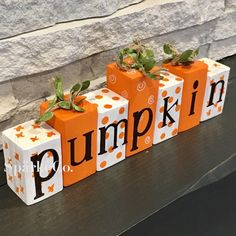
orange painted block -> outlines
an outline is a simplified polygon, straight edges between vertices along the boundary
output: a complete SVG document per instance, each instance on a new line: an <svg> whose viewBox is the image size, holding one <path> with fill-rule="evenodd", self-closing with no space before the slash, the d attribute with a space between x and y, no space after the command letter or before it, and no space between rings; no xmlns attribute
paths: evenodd
<svg viewBox="0 0 236 236"><path fill-rule="evenodd" d="M204 63L200 61L197 61L189 66L173 66L170 64L163 64L163 67L167 69L172 73L184 79L184 84L183 89L181 109L180 115L179 126L179 132L181 132L192 128L200 123L201 113L202 109L207 77L208 66Z"/></svg>
<svg viewBox="0 0 236 236"><path fill-rule="evenodd" d="M63 176L63 185L68 186L77 182L95 173L96 171L97 139L97 105L89 103L88 101L84 100L81 105L85 110L85 112L81 113L75 111L69 110L58 109L54 111L54 117L47 122L61 134L62 150ZM41 103L40 110L42 114L46 110L48 106L48 102Z"/></svg>
<svg viewBox="0 0 236 236"><path fill-rule="evenodd" d="M142 151L152 146L154 129L155 117L157 98L158 84L158 80L152 80L146 77L140 72L136 70L126 71L121 71L117 66L115 62L111 64L107 65L107 87L125 98L129 100L128 123L128 141L126 145L126 157L130 156Z"/></svg>

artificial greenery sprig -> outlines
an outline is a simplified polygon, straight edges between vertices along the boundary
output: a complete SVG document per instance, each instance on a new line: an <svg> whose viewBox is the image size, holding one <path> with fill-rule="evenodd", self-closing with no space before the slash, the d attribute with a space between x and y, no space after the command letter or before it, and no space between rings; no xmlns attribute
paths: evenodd
<svg viewBox="0 0 236 236"><path fill-rule="evenodd" d="M171 55L171 57L163 61L164 64L169 63L170 63L175 66L184 65L182 66L187 66L192 64L193 62L194 64L194 58L198 55L199 51L199 48L198 48L194 50L190 49L186 50L183 52L179 52L176 48L176 47L168 43L163 45L163 49L166 54Z"/></svg>
<svg viewBox="0 0 236 236"><path fill-rule="evenodd" d="M55 98L49 102L49 105L47 110L41 115L39 117L35 122L38 123L47 121L51 119L54 115L53 111L59 108L61 108L67 110L73 110L78 112L82 112L86 111L83 108L79 106L84 99L85 98L82 98L78 100L76 99L79 94L90 86L90 81L88 80L82 82L82 84L78 83L73 86L70 90L70 93L67 99L65 97L63 89L63 78L58 76L56 76L52 79L54 80L55 94Z"/></svg>
<svg viewBox="0 0 236 236"><path fill-rule="evenodd" d="M139 70L141 72L147 77L151 79L162 79L162 76L160 75L161 69L154 71L150 72L156 64L156 62L153 50L149 48L143 44L138 40L134 40L132 45L130 45L130 46L120 50L118 55L117 64L120 69L126 71L133 69Z"/></svg>

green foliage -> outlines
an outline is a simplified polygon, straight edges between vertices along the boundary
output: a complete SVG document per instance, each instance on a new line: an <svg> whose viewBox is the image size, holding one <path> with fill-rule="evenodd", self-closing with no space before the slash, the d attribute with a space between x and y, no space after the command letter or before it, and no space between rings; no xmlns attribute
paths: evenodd
<svg viewBox="0 0 236 236"><path fill-rule="evenodd" d="M170 44L164 44L163 47L164 52L168 55L170 55L172 56L168 58L162 63L171 63L171 64L176 66L181 65L187 66L193 63L194 62L194 58L198 55L199 51L199 48L195 49L196 50L189 49L181 53L172 45Z"/></svg>
<svg viewBox="0 0 236 236"><path fill-rule="evenodd" d="M73 110L77 112L84 112L85 110L81 107L79 106L81 103L85 98L81 98L80 100L77 98L81 92L87 89L90 85L90 81L88 80L82 82L82 84L78 83L73 86L70 90L69 98L65 98L64 92L63 89L63 78L58 76L53 77L54 82L55 94L55 98L49 102L48 109L40 116L38 118L35 122L38 123L47 121L51 119L54 115L53 111L59 108L67 110Z"/></svg>
<svg viewBox="0 0 236 236"><path fill-rule="evenodd" d="M147 77L151 79L162 79L162 77L160 74L161 70L162 69L150 72L156 64L156 61L154 53L152 49L144 45L138 40L134 40L132 45L126 48L120 50L118 54L117 64L121 70L128 71L132 69L134 69L138 70L144 74Z"/></svg>

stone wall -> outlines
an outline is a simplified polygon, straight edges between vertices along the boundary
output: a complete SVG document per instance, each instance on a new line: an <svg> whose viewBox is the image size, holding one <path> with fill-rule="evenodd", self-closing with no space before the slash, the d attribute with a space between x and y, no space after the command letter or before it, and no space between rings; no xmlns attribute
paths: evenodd
<svg viewBox="0 0 236 236"><path fill-rule="evenodd" d="M160 62L164 57L161 47L164 42L175 42L180 49L201 46L201 56L208 56L214 59L220 59L236 53L236 5L234 0L116 0L111 1L107 0L67 0L63 1L49 0L38 1L34 0L5 0L0 5L0 106L0 131L17 123L34 118L38 112L37 107L43 99L53 93L50 77L55 74L61 74L65 76L65 88L76 82L86 79L94 80L105 75L105 65L115 59L118 49L131 42L135 36L154 47Z"/></svg>

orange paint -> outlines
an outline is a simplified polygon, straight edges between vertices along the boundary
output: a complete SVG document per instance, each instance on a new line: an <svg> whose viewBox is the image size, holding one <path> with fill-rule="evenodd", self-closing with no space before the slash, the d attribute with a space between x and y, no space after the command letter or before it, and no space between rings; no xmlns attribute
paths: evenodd
<svg viewBox="0 0 236 236"><path fill-rule="evenodd" d="M52 137L53 135L57 135L52 131L48 132L47 135L48 137Z"/></svg>
<svg viewBox="0 0 236 236"><path fill-rule="evenodd" d="M24 137L23 132L21 132L17 134L16 135L17 138Z"/></svg>
<svg viewBox="0 0 236 236"><path fill-rule="evenodd" d="M163 67L167 69L172 73L183 78L184 80L184 85L183 90L181 110L180 112L179 131L180 132L184 131L196 126L200 123L200 119L202 108L205 91L207 76L208 66L204 63L200 61L197 61L189 66L173 66L170 64L163 64ZM193 100L195 96L195 101Z"/></svg>
<svg viewBox="0 0 236 236"><path fill-rule="evenodd" d="M63 176L63 185L68 186L73 184L95 173L96 171L97 139L97 105L89 103L89 102L85 100L80 104L85 110L85 112L81 113L75 111L69 110L58 109L54 111L54 117L50 120L47 123L57 130L61 134L62 150ZM86 159L86 140L91 136L91 143L88 148L91 152L90 158ZM46 110L48 106L48 102L41 103L40 110L42 114ZM72 158L72 147L74 144L74 158ZM78 100L82 98L83 97L79 97ZM68 167L71 169L68 171ZM87 136L83 136L87 134Z"/></svg>
<svg viewBox="0 0 236 236"><path fill-rule="evenodd" d="M126 146L126 157L130 156L142 151L152 146L152 142L144 142L148 136L153 140L155 110L157 99L157 94L159 81L150 79L145 77L141 72L135 70L127 72L121 70L117 67L116 63L112 63L107 66L107 87L122 96L128 99L129 101L128 126L128 142ZM145 108L151 109L153 115L153 119L150 127L146 133L138 137L137 142L137 146L138 148L134 150L133 145L134 119L133 115L135 112L139 112ZM147 125L149 118L149 113L146 111L144 111L139 121L138 128L138 132L142 133L145 129ZM123 111L121 107L120 113L121 115ZM156 66L153 70L154 71L158 69Z"/></svg>

